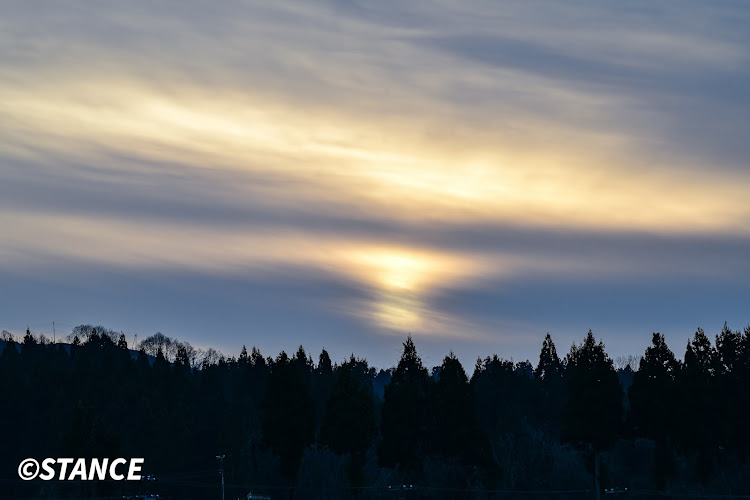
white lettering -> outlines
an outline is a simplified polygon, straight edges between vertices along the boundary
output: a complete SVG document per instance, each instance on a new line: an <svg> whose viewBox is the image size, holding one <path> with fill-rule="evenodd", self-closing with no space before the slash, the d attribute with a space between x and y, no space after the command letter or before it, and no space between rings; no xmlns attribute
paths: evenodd
<svg viewBox="0 0 750 500"><path fill-rule="evenodd" d="M43 480L47 481L53 479L55 475L55 469L51 466L55 463L55 459L47 458L42 463L42 468L44 471L44 473L39 475L38 477Z"/></svg>
<svg viewBox="0 0 750 500"><path fill-rule="evenodd" d="M61 480L65 480L65 473L69 464L73 463L74 459L72 458L57 458L57 463L62 465L60 472L59 478L57 479Z"/></svg>
<svg viewBox="0 0 750 500"><path fill-rule="evenodd" d="M145 460L142 458L132 458L130 462L129 470L127 478L129 481L136 480L140 480L141 478L140 474L138 475L134 474L137 472L141 472L141 466Z"/></svg>
<svg viewBox="0 0 750 500"><path fill-rule="evenodd" d="M95 458L91 462L91 466L88 479L93 480L96 475L100 481L106 479L107 467L109 460L108 458L104 458L100 463L100 460Z"/></svg>
<svg viewBox="0 0 750 500"><path fill-rule="evenodd" d="M69 475L68 480L72 480L77 477L82 480L86 480L86 460L80 457L76 462L73 469Z"/></svg>
<svg viewBox="0 0 750 500"><path fill-rule="evenodd" d="M114 480L141 481L145 458L118 458L114 459L108 458L45 458L40 462L33 458L27 458L19 463L17 471L20 478L25 481L30 481L37 478L44 481L56 480L56 474L59 481L92 481L97 480L101 481ZM118 469L122 464L125 468Z"/></svg>
<svg viewBox="0 0 750 500"><path fill-rule="evenodd" d="M110 466L109 471L110 476L113 480L120 481L124 479L124 475L120 474L116 474L116 467L120 464L124 464L128 461L122 458L118 458L113 460Z"/></svg>

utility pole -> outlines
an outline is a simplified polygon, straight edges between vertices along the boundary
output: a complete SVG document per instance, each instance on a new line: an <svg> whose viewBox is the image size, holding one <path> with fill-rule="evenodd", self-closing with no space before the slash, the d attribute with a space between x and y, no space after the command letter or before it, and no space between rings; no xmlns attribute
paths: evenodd
<svg viewBox="0 0 750 500"><path fill-rule="evenodd" d="M53 320L52 324L53 328L53 344L57 343L55 341L55 323Z"/></svg>
<svg viewBox="0 0 750 500"><path fill-rule="evenodd" d="M223 461L225 457L225 455L220 455L222 456L216 456L216 457L220 462L221 487L221 499L224 500L224 478Z"/></svg>

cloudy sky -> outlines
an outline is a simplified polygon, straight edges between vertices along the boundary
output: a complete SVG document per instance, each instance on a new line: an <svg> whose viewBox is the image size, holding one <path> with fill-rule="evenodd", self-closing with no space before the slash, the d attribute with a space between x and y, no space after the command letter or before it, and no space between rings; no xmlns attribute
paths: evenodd
<svg viewBox="0 0 750 500"><path fill-rule="evenodd" d="M750 324L750 7L745 2L507 2L203 1L109 2L24 0L2 2L0 17L0 328L50 334L55 320L59 335L82 323L100 324L143 338L157 331L235 355L244 343L271 355L303 345L316 356L324 346L338 360L354 352L378 366L394 365L409 331L428 366L435 364L452 348L466 365L487 354L536 361L544 334L550 331L562 354L591 328L613 355L643 353L653 331L663 332L678 356L698 326L715 335L726 320L734 330Z"/></svg>

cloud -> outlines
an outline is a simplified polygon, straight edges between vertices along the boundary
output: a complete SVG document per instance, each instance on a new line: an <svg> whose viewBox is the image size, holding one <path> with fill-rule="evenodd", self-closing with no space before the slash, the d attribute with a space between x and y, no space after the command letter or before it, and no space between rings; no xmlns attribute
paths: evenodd
<svg viewBox="0 0 750 500"><path fill-rule="evenodd" d="M381 123L319 114L301 114L278 103L270 105L247 97L232 99L218 97L204 101L192 93L182 93L180 101L144 89L134 92L108 86L103 90L72 84L72 89L31 88L9 92L5 114L13 125L8 127L10 141L0 145L7 154L49 170L52 156L86 164L88 168L78 169L77 176L110 176L127 155L135 156L133 170L161 175L163 163L213 171L233 170L254 203L275 206L316 205L329 214L353 206L385 218L446 220L485 219L528 225L662 230L675 232L748 231L748 208L740 202L750 188L746 175L731 171L731 176L717 177L714 172L683 171L667 164L650 170L638 163L629 166L627 157L603 165L606 142L583 152L582 142L544 152L491 149L488 143L469 150L459 143L452 146L407 131L393 139L381 130ZM32 136L22 132L29 129L36 131Z"/></svg>
<svg viewBox="0 0 750 500"><path fill-rule="evenodd" d="M703 4L606 6L593 2L575 5L446 1L431 7L393 2L286 3L241 2L209 6L202 2L101 5L72 1L64 3L28 2L10 4L0 22L0 204L4 232L0 247L2 270L31 278L69 265L135 275L182 275L221 287L235 276L254 298L277 285L313 319L379 333L432 332L431 342L517 338L543 327L531 311L535 307L555 309L553 296L544 293L544 281L581 290L581 299L626 285L705 279L735 280L749 265L744 251L750 232L748 157L748 41L746 8ZM307 276L321 291L314 305L295 292L295 276ZM515 312L492 304L525 287ZM601 306L615 318L617 303Z"/></svg>

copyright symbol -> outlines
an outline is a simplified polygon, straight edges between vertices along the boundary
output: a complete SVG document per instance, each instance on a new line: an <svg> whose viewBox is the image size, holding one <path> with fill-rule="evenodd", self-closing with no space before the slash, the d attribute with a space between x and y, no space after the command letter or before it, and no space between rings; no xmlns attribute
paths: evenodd
<svg viewBox="0 0 750 500"><path fill-rule="evenodd" d="M21 479L25 481L32 480L38 476L39 470L39 464L36 459L31 458L27 458L20 463L18 469L18 474Z"/></svg>

